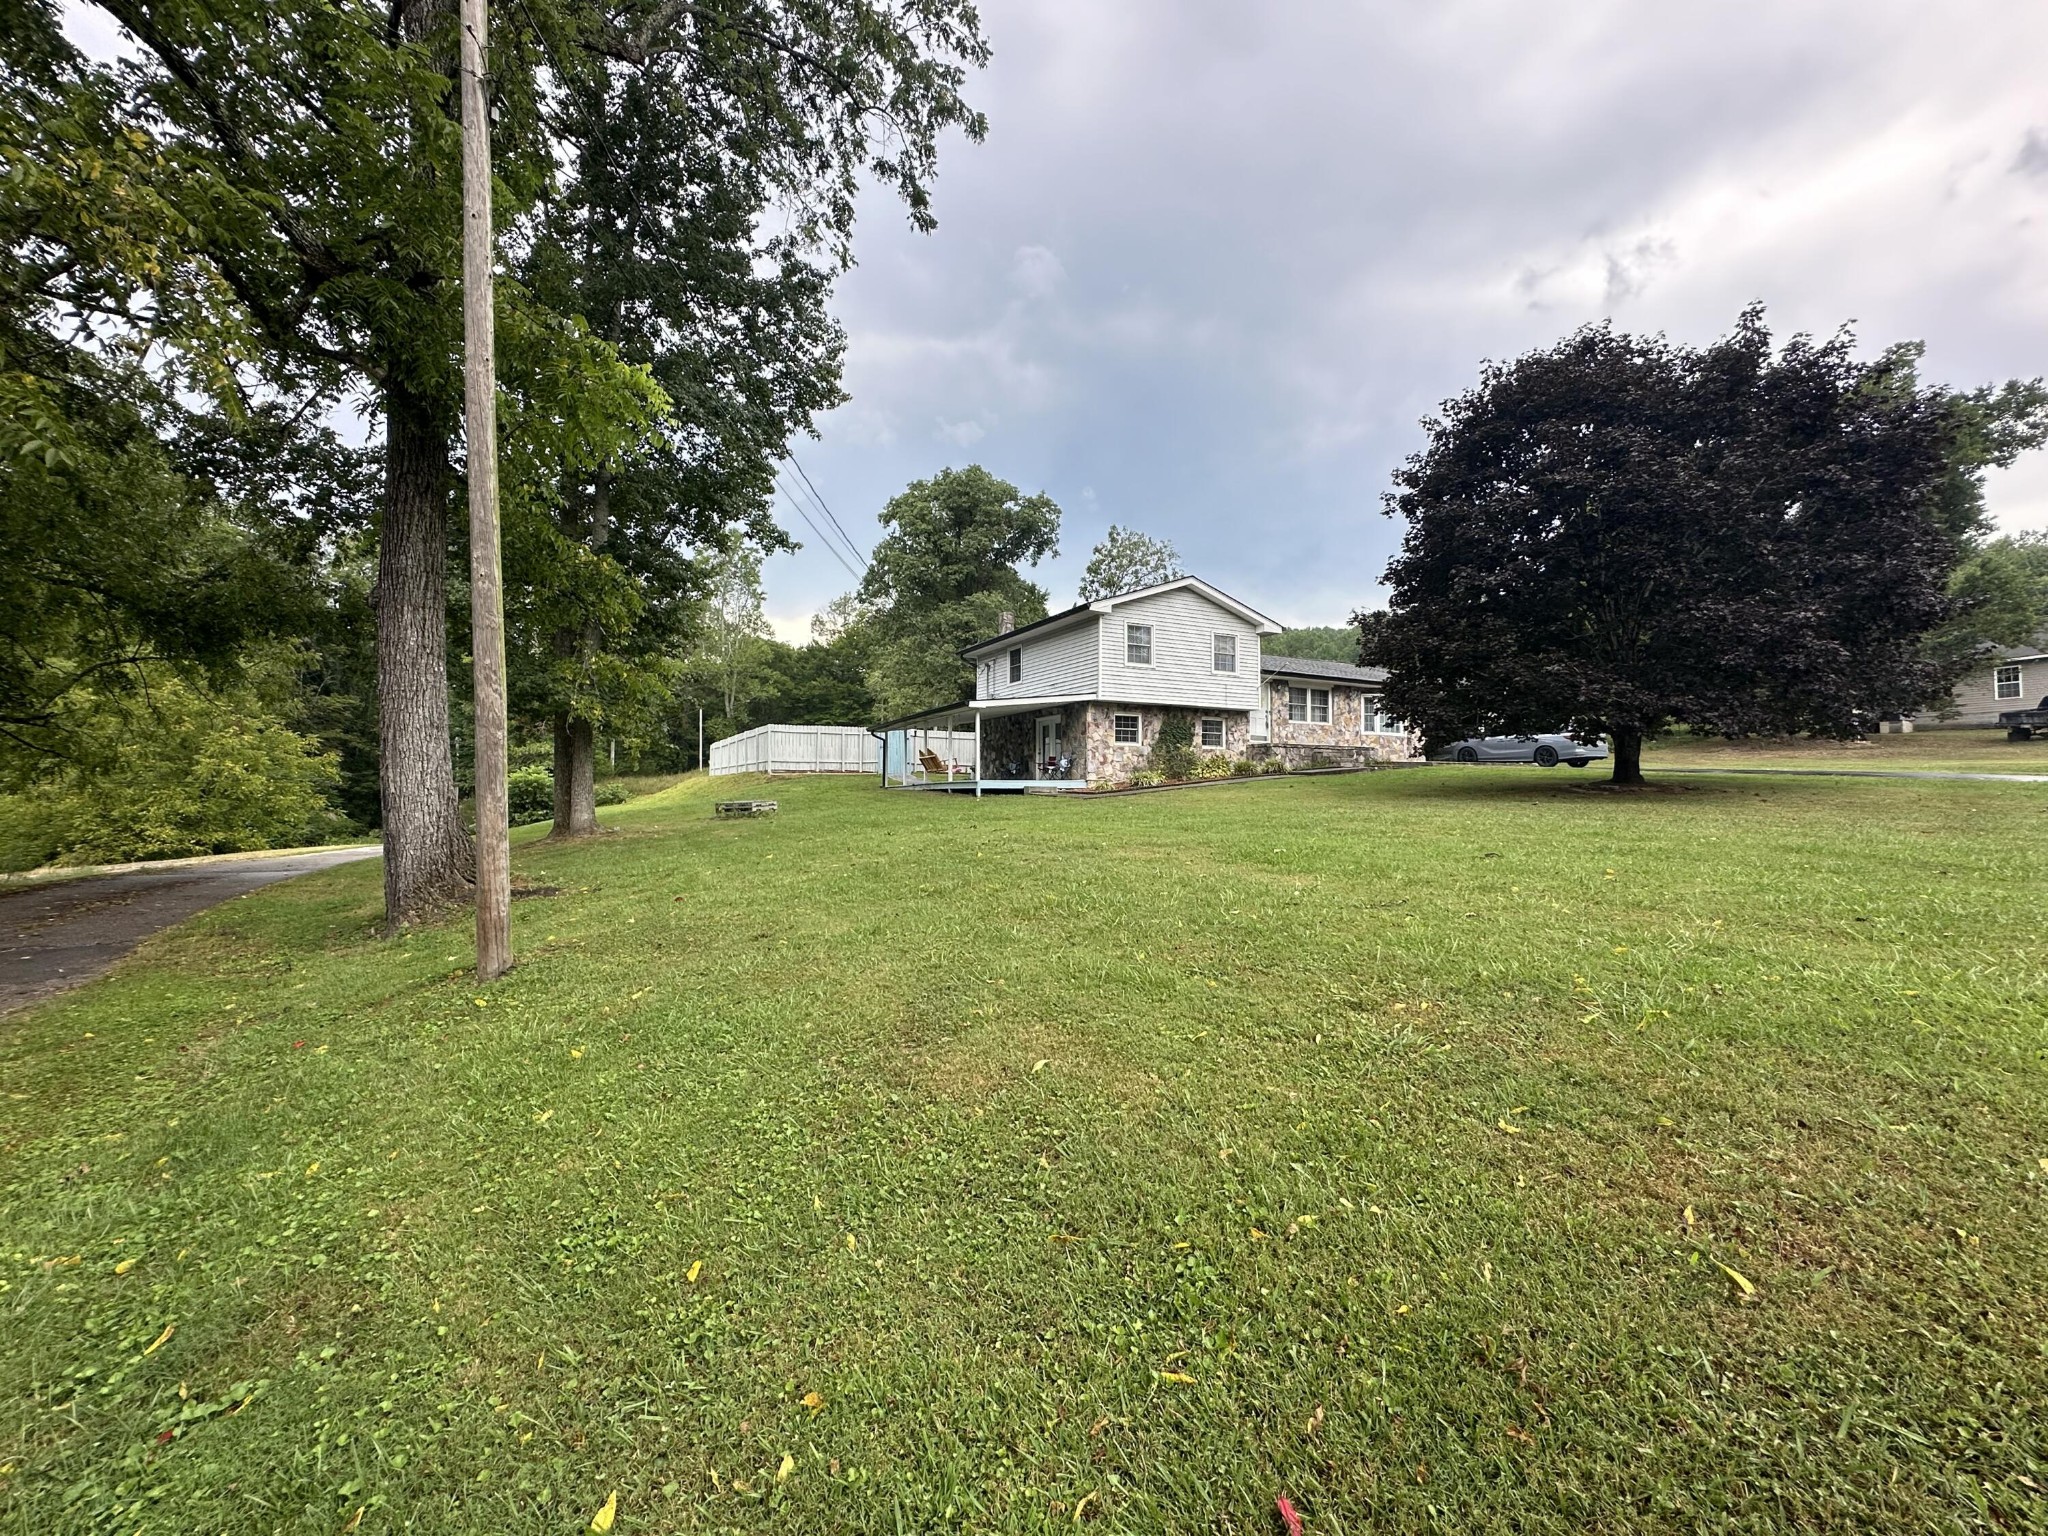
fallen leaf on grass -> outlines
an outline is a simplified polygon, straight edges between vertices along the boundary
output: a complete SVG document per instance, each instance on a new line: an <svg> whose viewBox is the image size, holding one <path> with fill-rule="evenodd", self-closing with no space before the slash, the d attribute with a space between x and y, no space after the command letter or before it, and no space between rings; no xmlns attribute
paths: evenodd
<svg viewBox="0 0 2048 1536"><path fill-rule="evenodd" d="M1031 1072L1035 1074L1041 1071L1049 1065L1049 1059L1039 1059L1032 1065Z"/></svg>
<svg viewBox="0 0 2048 1536"><path fill-rule="evenodd" d="M1504 1132L1517 1135L1524 1134L1522 1128L1513 1124L1503 1117L1497 1121L1497 1128Z"/></svg>
<svg viewBox="0 0 2048 1536"><path fill-rule="evenodd" d="M1745 1299L1757 1295L1757 1288L1754 1283L1741 1273L1726 1264L1716 1261L1717 1267L1723 1271L1735 1285L1739 1294Z"/></svg>
<svg viewBox="0 0 2048 1536"><path fill-rule="evenodd" d="M582 1048L571 1048L569 1054L572 1059L579 1059L583 1056L584 1052Z"/></svg>
<svg viewBox="0 0 2048 1536"><path fill-rule="evenodd" d="M366 1511L366 1506L360 1506L347 1523L341 1529L341 1536L347 1536L359 1527Z"/></svg>
<svg viewBox="0 0 2048 1536"><path fill-rule="evenodd" d="M114 1267L114 1272L117 1276L126 1274L133 1269L138 1261L136 1259L130 1258L118 1262Z"/></svg>
<svg viewBox="0 0 2048 1536"><path fill-rule="evenodd" d="M801 1405L809 1409L814 1415L822 1411L826 1401L821 1394L813 1390L805 1394L799 1401Z"/></svg>
<svg viewBox="0 0 2048 1536"><path fill-rule="evenodd" d="M1697 1219L1694 1207L1688 1204L1684 1209L1683 1214L1684 1222L1689 1231L1697 1225Z"/></svg>
<svg viewBox="0 0 2048 1536"><path fill-rule="evenodd" d="M533 1117L534 1123L539 1124L544 1124L553 1117L554 1109L548 1109L537 1113Z"/></svg>
<svg viewBox="0 0 2048 1536"><path fill-rule="evenodd" d="M795 1462L792 1455L785 1453L781 1460L776 1476L776 1481L780 1483L788 1480L795 1470Z"/></svg>
<svg viewBox="0 0 2048 1536"><path fill-rule="evenodd" d="M589 1526L590 1531L600 1533L610 1532L613 1528L617 1513L618 1497L615 1489L604 1503L593 1516Z"/></svg>
<svg viewBox="0 0 2048 1536"><path fill-rule="evenodd" d="M1303 1524L1301 1518L1288 1497L1281 1495L1276 1498L1275 1504L1276 1512L1288 1536L1303 1536Z"/></svg>
<svg viewBox="0 0 2048 1536"><path fill-rule="evenodd" d="M699 1280L704 1262L700 1259L693 1262L686 1273L686 1283L694 1284Z"/></svg>
<svg viewBox="0 0 2048 1536"><path fill-rule="evenodd" d="M1194 1384L1195 1378L1191 1375L1186 1373L1174 1371L1165 1371L1156 1373L1160 1380L1179 1384Z"/></svg>
<svg viewBox="0 0 2048 1536"><path fill-rule="evenodd" d="M175 1334L175 1323L166 1325L158 1337L142 1351L144 1357L152 1354L161 1347Z"/></svg>

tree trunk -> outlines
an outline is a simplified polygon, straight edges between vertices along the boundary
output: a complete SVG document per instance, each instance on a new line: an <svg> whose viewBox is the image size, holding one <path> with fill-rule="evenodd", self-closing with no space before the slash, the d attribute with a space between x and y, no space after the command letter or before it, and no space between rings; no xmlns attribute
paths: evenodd
<svg viewBox="0 0 2048 1536"><path fill-rule="evenodd" d="M396 928L470 895L474 851L462 825L451 754L446 649L446 511L451 482L449 432L426 401L401 385L386 389L386 481L376 586L379 743L387 926Z"/></svg>
<svg viewBox="0 0 2048 1536"><path fill-rule="evenodd" d="M595 813L594 725L590 721L562 712L554 719L554 822L550 837L579 837L592 835L599 831ZM580 531L583 542L593 553L603 550L610 533L609 500L610 476L600 470L590 497L587 516ZM588 622L566 644L587 668L603 640L596 623ZM576 499L565 498L573 514Z"/></svg>
<svg viewBox="0 0 2048 1536"><path fill-rule="evenodd" d="M595 815L594 782L594 728L590 722L559 713L553 723L555 819L551 837L579 837L593 835L599 830Z"/></svg>
<svg viewBox="0 0 2048 1536"><path fill-rule="evenodd" d="M1636 786L1645 783L1641 768L1642 732L1639 727L1616 728L1611 732L1613 765L1611 782L1618 785Z"/></svg>

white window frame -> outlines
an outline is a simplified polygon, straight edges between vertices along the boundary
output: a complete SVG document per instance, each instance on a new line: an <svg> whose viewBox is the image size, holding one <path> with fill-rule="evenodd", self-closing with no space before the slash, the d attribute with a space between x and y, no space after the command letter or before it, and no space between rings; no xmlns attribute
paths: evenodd
<svg viewBox="0 0 2048 1536"><path fill-rule="evenodd" d="M1309 719L1307 723L1326 724L1332 723L1332 690L1328 688L1312 688L1308 689L1309 697ZM1316 700L1320 694L1320 705Z"/></svg>
<svg viewBox="0 0 2048 1536"><path fill-rule="evenodd" d="M1996 665L1993 679L1995 701L2015 700L2023 697L2023 671L2020 663Z"/></svg>
<svg viewBox="0 0 2048 1536"><path fill-rule="evenodd" d="M1154 625L1127 622L1125 626L1126 654L1127 666L1154 666L1155 638ZM1137 647L1137 637L1142 631L1144 658L1137 657L1134 652Z"/></svg>
<svg viewBox="0 0 2048 1536"><path fill-rule="evenodd" d="M1238 648L1238 637L1233 633L1217 632L1212 637L1212 669L1217 672L1234 674L1237 670Z"/></svg>
<svg viewBox="0 0 2048 1536"><path fill-rule="evenodd" d="M1291 723L1308 723L1309 694L1310 690L1306 686L1285 685L1286 691L1285 711L1287 720ZM1301 695L1297 702L1296 694Z"/></svg>
<svg viewBox="0 0 2048 1536"><path fill-rule="evenodd" d="M1011 647L1008 653L1008 682L1018 683L1023 680L1023 647Z"/></svg>
<svg viewBox="0 0 2048 1536"><path fill-rule="evenodd" d="M1226 744L1225 721L1219 717L1200 717L1197 723L1197 741L1202 748L1223 748ZM1215 741L1208 740L1209 728L1215 726Z"/></svg>
<svg viewBox="0 0 2048 1536"><path fill-rule="evenodd" d="M1112 713L1112 743L1119 745L1142 745L1142 717L1137 714ZM1127 739L1122 734L1122 724L1129 720L1131 728L1132 735Z"/></svg>

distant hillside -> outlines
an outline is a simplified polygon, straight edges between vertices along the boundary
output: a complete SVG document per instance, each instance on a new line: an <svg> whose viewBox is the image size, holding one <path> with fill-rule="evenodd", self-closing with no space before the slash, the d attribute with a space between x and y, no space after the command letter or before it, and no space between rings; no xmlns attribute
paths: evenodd
<svg viewBox="0 0 2048 1536"><path fill-rule="evenodd" d="M1265 641L1262 648L1265 652L1277 655L1351 663L1358 662L1359 632L1354 628L1329 626L1287 629Z"/></svg>

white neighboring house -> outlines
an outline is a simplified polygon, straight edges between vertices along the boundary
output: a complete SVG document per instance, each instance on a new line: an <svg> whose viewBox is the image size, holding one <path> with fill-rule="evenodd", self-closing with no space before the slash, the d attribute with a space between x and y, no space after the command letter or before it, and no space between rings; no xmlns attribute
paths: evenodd
<svg viewBox="0 0 2048 1536"><path fill-rule="evenodd" d="M1996 726L1999 713L2039 706L2048 696L2048 631L2043 631L2025 645L2000 648L1973 666L1954 688L1951 704L1942 710L1922 713L1914 720L1917 728Z"/></svg>
<svg viewBox="0 0 2048 1536"><path fill-rule="evenodd" d="M1417 742L1386 717L1378 699L1384 672L1345 664L1267 656L1261 647L1280 625L1200 578L1184 578L1089 602L966 647L961 654L975 667L974 697L878 727L878 733L907 732L914 759L920 732L971 729L976 735L972 781L983 787L1083 787L1123 781L1143 767L1168 716L1192 716L1197 752L1241 758L1280 757L1292 766L1351 766L1417 757Z"/></svg>

